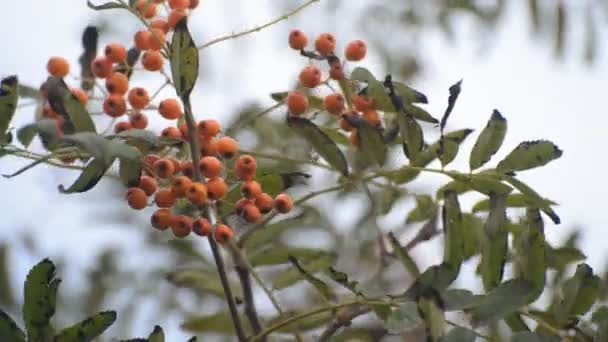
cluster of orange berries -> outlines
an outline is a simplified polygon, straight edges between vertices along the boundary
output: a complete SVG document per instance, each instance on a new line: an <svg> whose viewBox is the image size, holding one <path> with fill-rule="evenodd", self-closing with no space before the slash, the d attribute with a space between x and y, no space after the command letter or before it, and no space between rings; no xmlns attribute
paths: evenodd
<svg viewBox="0 0 608 342"><path fill-rule="evenodd" d="M337 92L326 95L323 100L324 109L331 114L339 117L339 127L345 131L350 132L350 141L354 146L358 146L358 136L351 122L361 119L366 121L374 127L381 127L382 121L378 112L372 107L372 99L364 95L357 95L352 98L352 106L347 106L344 96ZM315 52L305 50L308 44L308 38L301 30L294 30L289 33L288 43L292 49L300 51L302 55L314 59L327 61L329 65L329 79L340 81L345 80L344 65L335 54L336 40L332 34L324 33L317 36L314 42ZM290 115L301 116L309 110L309 102L307 96L301 91L295 90L288 94L285 101ZM324 81L322 71L316 66L311 64L303 68L299 75L299 82L301 87L312 89L316 88L328 80ZM367 53L367 47L364 41L355 40L348 43L344 50L345 61L356 62L363 60Z"/></svg>
<svg viewBox="0 0 608 342"><path fill-rule="evenodd" d="M237 141L227 136L218 137L221 131L218 121L208 119L197 123L197 138L201 144L200 159L196 167L191 160L181 161L173 157L146 156L144 163L145 175L141 177L139 185L128 189L126 198L130 207L137 210L143 209L148 206L148 198L153 196L154 203L158 208L151 217L152 226L162 231L170 228L176 237L185 237L192 232L201 236L207 236L213 232L211 224L206 218L193 219L184 215L173 215L171 209L180 201L186 201L195 206L200 207L213 204L217 201L224 201L230 187L226 179L230 176L232 186L240 186L242 198L233 204L235 213L246 223L255 223L260 221L263 215L270 213L273 209L280 213L287 213L293 208L292 199L286 194L280 194L274 198L263 191L262 186L255 180L257 165L256 159L248 155L242 155L237 158L238 148ZM213 235L218 242L224 242L230 239L234 233L227 225L217 225ZM195 166L203 178L200 182L194 180ZM228 172L226 165L232 166L232 173ZM234 159L233 163L227 164Z"/></svg>

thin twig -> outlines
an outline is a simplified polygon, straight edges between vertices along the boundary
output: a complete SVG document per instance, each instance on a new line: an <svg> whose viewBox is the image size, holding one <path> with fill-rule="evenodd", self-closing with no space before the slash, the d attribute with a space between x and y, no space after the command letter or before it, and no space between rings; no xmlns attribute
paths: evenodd
<svg viewBox="0 0 608 342"><path fill-rule="evenodd" d="M236 132L236 130L241 128L255 121L265 115L280 107L285 104L282 102L278 102L272 106L262 110L260 112L253 114L249 117L245 118L243 121L236 124L228 129L225 133L226 135L231 136Z"/></svg>
<svg viewBox="0 0 608 342"><path fill-rule="evenodd" d="M331 166L311 160L306 160L298 159L265 153L261 152L245 150L240 150L240 153L247 154L251 155L251 156L263 159L275 160L276 161L289 163L310 165L330 170L335 170Z"/></svg>
<svg viewBox="0 0 608 342"><path fill-rule="evenodd" d="M318 339L319 342L323 342L330 341L330 338L341 328L350 325L353 319L359 316L369 313L372 309L368 306L361 306L353 309L343 315L337 315L338 317L331 323L328 326L323 332ZM343 310L347 310L347 308Z"/></svg>

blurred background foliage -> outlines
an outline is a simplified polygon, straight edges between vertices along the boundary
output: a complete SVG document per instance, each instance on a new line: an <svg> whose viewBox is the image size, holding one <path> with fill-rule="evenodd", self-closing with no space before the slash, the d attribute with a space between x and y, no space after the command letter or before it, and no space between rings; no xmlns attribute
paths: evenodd
<svg viewBox="0 0 608 342"><path fill-rule="evenodd" d="M62 291L56 321L63 323L75 322L84 315L107 308L116 309L120 318L107 336L128 337L135 331L147 331L156 323L163 325L174 320L184 322L189 333L211 333L219 340L232 340L221 334L231 330L230 322L226 319L220 286L204 241L195 239L173 240L150 229L147 216L124 209L98 207L97 225L118 223L143 235L145 243L135 251L111 247L96 251L97 257L84 273L84 279L70 280L78 285L75 291ZM423 78L426 70L425 51L419 48L427 29L440 31L444 38L455 44L471 40L479 43L479 50L490 49L501 20L510 11L520 11L514 15L528 18L530 36L537 38L533 42L553 50L556 59L564 58L565 52L574 49L581 62L593 66L601 43L606 38L598 34L608 19L608 2L601 0L573 1L547 0L497 1L467 0L377 0L356 6L358 15L354 21L345 24L339 17L346 7L354 6L350 1L335 0L319 2L336 26L352 25L362 32L370 50L380 54L384 68L400 80ZM388 215L397 216L402 223L394 232L404 246L413 241L410 247L437 235L436 221L430 220L425 224L405 222L406 212L394 212L415 205L415 198L406 187L397 188L376 186L369 190L379 207L372 207L367 196L356 189L347 189L337 194L329 194L309 202L291 217L268 225L269 236L259 238L252 259L264 253L280 252L282 247L320 249L327 253L307 260L307 269L332 265L361 282L361 287L374 294L393 293L409 286L411 278L394 259L381 233L385 233L378 223ZM249 102L231 115L231 123L223 129L241 141L245 150L306 160L316 158L311 149L287 130L282 109L271 115L254 117L264 108L257 102ZM24 235L18 244L0 244L0 306L14 316L18 316L19 300L15 292L22 282L10 274L8 264L17 255L43 255L32 236ZM290 162L260 158L260 170L269 174L302 172L313 177L298 177L290 192L297 198L306 194L309 187L320 190L336 181L330 174ZM554 289L561 286L574 261L584 257L575 251L580 231L575 230L562 246L555 246L553 265L555 272L550 284ZM285 307L292 309L318 302L319 297L308 284L299 283L276 293ZM283 278L285 287L291 283L289 263L260 267L261 274L268 279ZM387 334L380 325L371 321L358 322L357 329L366 328L371 341ZM473 37L463 36L454 24L455 18L463 18L476 29ZM586 40L582 43L568 40L567 31L584 29ZM144 264L125 262L133 254L146 253L153 262ZM263 317L271 319L274 312L262 299L258 304ZM103 34L124 35L132 31L128 26L121 32L104 31L104 17L98 22ZM59 255L51 255L59 270L71 261ZM283 2L270 11L279 14L293 8L292 4ZM605 300L608 295L607 277L603 276L600 296ZM203 61L202 66L209 74L210 82L221 76L213 73L212 67ZM349 219L336 221L335 212L347 208ZM313 20L304 13L294 20L293 28L300 21ZM79 278L83 274L69 274L62 278ZM119 183L105 182L106 186L120 188ZM346 329L343 339L348 340L347 335L358 331ZM309 328L320 327L311 320ZM256 294L264 296L256 286ZM232 20L228 11L225 20Z"/></svg>

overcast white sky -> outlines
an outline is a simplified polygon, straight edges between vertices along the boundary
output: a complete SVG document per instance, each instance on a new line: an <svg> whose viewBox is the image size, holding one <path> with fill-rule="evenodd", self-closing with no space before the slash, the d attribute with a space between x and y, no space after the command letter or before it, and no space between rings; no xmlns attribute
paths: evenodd
<svg viewBox="0 0 608 342"><path fill-rule="evenodd" d="M546 167L521 174L539 193L560 203L556 209L563 220L562 226L547 225L546 233L551 241L559 241L574 225L583 227L585 248L590 264L599 270L603 268L607 255L604 240L608 219L604 212L608 167L605 157L607 117L605 110L608 67L606 49L602 48L593 69L581 63L579 43L583 33L581 24L567 34L571 43L565 62L554 61L550 44L536 44L529 35L527 18L517 17L512 10L500 26L495 43L480 57L478 53L479 45L472 37L477 37L466 22L459 27L464 32L458 44L449 44L435 32L430 32L424 44L427 73L413 85L428 95L430 102L428 109L433 113L441 113L445 107L448 86L463 77L463 91L450 122L453 127L482 129L493 108L499 109L508 120L509 131L500 156L504 155L521 141L543 138L556 142L564 152L562 158ZM0 240L16 243L22 229L34 232L42 249L41 256L12 256L14 277L21 281L32 264L47 255L67 254L77 267L84 267L93 259L96 246L112 244L133 248L141 245L136 232L125 232L124 227L96 225L90 208L82 206L83 201L108 202L107 206L120 206L107 196L107 192L120 196L120 189L98 190L82 195L60 195L56 190L57 184L67 184L77 175L71 172L39 167L13 180L0 179L0 205L2 216L0 223ZM200 87L196 91L195 109L202 116L215 115L225 122L228 114L240 105L253 100L269 104L268 93L288 89L304 62L286 48L286 32L295 27L302 27L312 35L326 31L335 31L340 43L359 38L361 34L346 21L330 20L318 4L293 21L284 22L271 29L237 41L225 42L201 54L205 67L215 70L214 84L206 82L205 69L201 72ZM64 55L75 63L80 51L80 35L83 27L100 17L87 8L84 1L65 0L45 1L24 0L7 2L0 13L0 22L4 28L0 43L3 48L0 64L0 77L17 73L22 83L38 86L45 77L45 63L50 55ZM191 20L196 40L203 42L223 33L244 29L264 22L278 14L272 10L274 1L204 1ZM22 165L24 161L2 158L0 173L9 173ZM31 119L31 112L25 111L14 120L17 127ZM372 71L382 72L375 62L380 61L373 53L366 64ZM451 167L467 169L467 158L460 157ZM117 11L101 13L107 19L116 17ZM469 151L474 139L470 138L464 150ZM426 178L425 184L435 184L436 179ZM176 338L182 334L174 330L170 333ZM512 7L521 5L521 1L513 1Z"/></svg>

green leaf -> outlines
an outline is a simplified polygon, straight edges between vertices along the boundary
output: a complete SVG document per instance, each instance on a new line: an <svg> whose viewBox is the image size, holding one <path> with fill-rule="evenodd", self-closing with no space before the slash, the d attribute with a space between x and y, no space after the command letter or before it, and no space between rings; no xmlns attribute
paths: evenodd
<svg viewBox="0 0 608 342"><path fill-rule="evenodd" d="M483 296L473 294L471 291L463 289L447 289L441 293L441 298L443 301L445 311L460 311L469 309L476 305Z"/></svg>
<svg viewBox="0 0 608 342"><path fill-rule="evenodd" d="M387 94L383 84L378 81L369 81L367 88L367 95L373 100L372 103L373 109L385 112L396 112L396 109L391 101L390 97Z"/></svg>
<svg viewBox="0 0 608 342"><path fill-rule="evenodd" d="M418 305L414 302L404 302L396 308L392 308L385 322L385 326L390 334L397 334L415 329L423 323L423 321L418 311Z"/></svg>
<svg viewBox="0 0 608 342"><path fill-rule="evenodd" d="M517 193L513 194L508 194L506 201L506 206L509 208L515 208L536 207L534 201L530 200L529 196L527 196L521 193ZM490 202L487 198L477 202L473 207L472 210L473 213L481 212L489 210ZM553 205L557 205L557 203L551 200L547 199L541 199L544 204L548 206Z"/></svg>
<svg viewBox="0 0 608 342"><path fill-rule="evenodd" d="M484 231L483 222L480 218L472 214L465 213L462 218L464 245L464 256L465 260L466 260L476 255L481 253L481 247L484 240L485 235Z"/></svg>
<svg viewBox="0 0 608 342"><path fill-rule="evenodd" d="M378 174L399 185L407 183L415 179L420 173L420 171L412 169L408 166L404 166L396 170L381 170L383 169L378 170Z"/></svg>
<svg viewBox="0 0 608 342"><path fill-rule="evenodd" d="M171 272L168 274L166 279L175 286L191 289L200 294L209 294L220 298L224 298L224 293L223 288L216 270L196 269L184 269ZM234 295L238 297L241 296L240 287L236 286L231 286Z"/></svg>
<svg viewBox="0 0 608 342"><path fill-rule="evenodd" d="M544 227L540 212L536 209L527 209L527 228L522 235L513 240L517 251L516 258L517 270L520 278L528 281L532 287L533 291L528 301L530 303L537 299L542 293L546 284L546 267L545 244Z"/></svg>
<svg viewBox="0 0 608 342"><path fill-rule="evenodd" d="M449 87L449 92L448 105L441 120L440 125L441 133L446 125L449 117L455 105L461 91L462 78L461 80Z"/></svg>
<svg viewBox="0 0 608 342"><path fill-rule="evenodd" d="M6 313L0 309L0 340L4 341L25 342L26 340L25 333L21 330L13 319Z"/></svg>
<svg viewBox="0 0 608 342"><path fill-rule="evenodd" d="M594 311L591 319L593 323L597 324L597 329L594 336L594 341L603 341L608 340L608 307L603 305L599 307Z"/></svg>
<svg viewBox="0 0 608 342"><path fill-rule="evenodd" d="M455 192L460 195L469 191L473 190L470 182L465 182L457 180L452 180L441 187L437 190L436 195L436 199L442 199L445 193L449 191Z"/></svg>
<svg viewBox="0 0 608 342"><path fill-rule="evenodd" d="M554 248L547 243L545 244L546 251L546 262L548 268L552 268L558 270L563 270L571 263L582 261L586 259L586 255L578 249L574 247L565 246L558 248Z"/></svg>
<svg viewBox="0 0 608 342"><path fill-rule="evenodd" d="M403 148L404 152L412 164L416 164L418 157L418 155L422 150L424 143L423 133L422 129L416 120L415 120L409 115L398 113L397 118L400 134L402 138Z"/></svg>
<svg viewBox="0 0 608 342"><path fill-rule="evenodd" d="M137 129L130 129L108 137L112 138L116 137L122 139L127 143L135 146L145 151L151 150L155 150L161 147L162 143L157 134L149 130Z"/></svg>
<svg viewBox="0 0 608 342"><path fill-rule="evenodd" d="M120 159L119 164L119 175L122 182L125 187L134 187L139 184L143 166L142 162L135 162L124 159Z"/></svg>
<svg viewBox="0 0 608 342"><path fill-rule="evenodd" d="M91 116L88 112L86 108L75 96L70 93L65 98L63 104L72 124L74 127L76 132L96 132L96 128Z"/></svg>
<svg viewBox="0 0 608 342"><path fill-rule="evenodd" d="M323 98L317 96L311 95L307 95L308 102L310 108L319 110L323 110L325 109L324 105L324 101ZM280 102L284 101L289 93L290 92L277 92L275 93L271 93L270 95L272 99L278 102Z"/></svg>
<svg viewBox="0 0 608 342"><path fill-rule="evenodd" d="M10 76L0 80L0 143L9 143L9 134L8 130L11 121L17 108L18 98L19 100L18 81L17 76Z"/></svg>
<svg viewBox="0 0 608 342"><path fill-rule="evenodd" d="M361 295L361 292L357 290L358 281L349 281L349 276L345 273L337 270L332 267L328 267L326 274L333 280L349 290L355 294Z"/></svg>
<svg viewBox="0 0 608 342"><path fill-rule="evenodd" d="M226 335L234 333L231 317L227 312L220 312L212 315L195 317L191 317L181 324L181 328L189 332L195 333L218 334L222 334Z"/></svg>
<svg viewBox="0 0 608 342"><path fill-rule="evenodd" d="M304 280L304 276L302 274L297 268L291 268L287 270L282 272L274 279L273 284L273 289L278 290L283 289L292 285L300 281ZM334 263L336 257L327 255L301 264L304 269L310 274L316 273L326 269Z"/></svg>
<svg viewBox="0 0 608 342"><path fill-rule="evenodd" d="M184 18L178 22L175 28L171 43L170 60L171 64L172 77L176 92L180 98L184 99L189 96L197 80L199 68L199 61L198 50L188 29L187 22L187 17Z"/></svg>
<svg viewBox="0 0 608 342"><path fill-rule="evenodd" d="M507 127L507 120L502 116L498 110L494 110L493 113L486 126L480 134L471 152L469 160L469 165L471 170L474 170L482 166L489 161L494 154L500 149L506 135Z"/></svg>
<svg viewBox="0 0 608 342"><path fill-rule="evenodd" d="M65 119L64 127L63 128L65 133L86 132L97 132L91 116L86 109L70 91L63 79L51 76L49 76L45 84L48 96L48 101L52 109Z"/></svg>
<svg viewBox="0 0 608 342"><path fill-rule="evenodd" d="M297 258L290 255L288 258L289 261L302 276L302 277L312 285L326 301L331 301L336 299L336 295L332 290L330 286L313 275L306 269L301 265Z"/></svg>
<svg viewBox="0 0 608 342"><path fill-rule="evenodd" d="M25 98L29 98L34 100L41 101L43 100L43 98L40 91L36 88L31 86L22 84L18 84L17 88L19 97Z"/></svg>
<svg viewBox="0 0 608 342"><path fill-rule="evenodd" d="M96 57L98 52L99 31L96 26L90 25L84 29L81 37L82 47L82 52L78 60L80 66L81 88L86 91L92 90L95 85L95 76L92 70L91 64ZM139 55L139 50L131 48L127 55L127 60L130 61L131 51L137 51ZM89 8L90 6L90 2L88 2Z"/></svg>
<svg viewBox="0 0 608 342"><path fill-rule="evenodd" d="M473 326L481 326L490 324L516 311L526 305L529 297L533 290L529 282L521 279L513 279L500 284L479 300L478 304L470 310Z"/></svg>
<svg viewBox="0 0 608 342"><path fill-rule="evenodd" d="M444 263L432 266L425 270L420 277L418 277L414 283L404 294L405 297L416 300L422 295L431 292L441 292L447 288L456 278L458 275L457 269L452 265L448 263Z"/></svg>
<svg viewBox="0 0 608 342"><path fill-rule="evenodd" d="M492 175L481 173L471 175L469 182L472 189L489 196L493 194L504 196L507 196L510 192L514 189L508 185L504 184L500 179Z"/></svg>
<svg viewBox="0 0 608 342"><path fill-rule="evenodd" d="M55 312L55 305L57 288L61 280L55 277L56 267L49 259L44 259L32 268L28 274L24 286L24 293L23 316L29 341L45 341L52 338L53 330L50 324L50 320Z"/></svg>
<svg viewBox="0 0 608 342"><path fill-rule="evenodd" d="M421 153L416 165L419 166L425 166L436 158L441 157L442 165L446 165L453 161L457 154L461 143L474 131L470 129L464 129L444 134L443 139L440 139L432 144L425 150Z"/></svg>
<svg viewBox="0 0 608 342"><path fill-rule="evenodd" d="M474 331L461 327L455 327L450 330L441 340L441 342L475 342L477 336Z"/></svg>
<svg viewBox="0 0 608 342"><path fill-rule="evenodd" d="M536 207L542 210L546 215L550 217L552 221L556 224L560 224L561 221L559 217L553 210L547 202L548 200L542 197L536 192L526 184L519 180L513 177L506 176L506 181L512 185L524 195L531 204L530 206Z"/></svg>
<svg viewBox="0 0 608 342"><path fill-rule="evenodd" d="M543 166L553 160L557 159L562 156L563 152L556 145L549 141L541 140L535 141L527 141L521 143L498 164L497 171L504 173L508 173L516 171L521 171Z"/></svg>
<svg viewBox="0 0 608 342"><path fill-rule="evenodd" d="M307 141L321 157L322 157L333 167L344 175L348 175L348 165L343 153L331 139L313 123L309 120L304 118L289 116L287 119L287 123L296 133Z"/></svg>
<svg viewBox="0 0 608 342"><path fill-rule="evenodd" d="M393 250L393 252L397 258L402 264L405 268L410 274L412 276L416 278L420 277L420 271L415 261L411 257L408 252L399 242L392 232L389 232L388 235L389 241Z"/></svg>
<svg viewBox="0 0 608 342"><path fill-rule="evenodd" d="M462 222L462 214L458 200L457 194L453 192L446 192L444 198L444 204L442 212L444 235L444 256L443 261L452 265L456 269L456 273L458 273L464 258L464 242Z"/></svg>
<svg viewBox="0 0 608 342"><path fill-rule="evenodd" d="M397 95L407 103L421 103L425 104L428 103L427 97L422 93L400 82L392 82L395 91Z"/></svg>
<svg viewBox="0 0 608 342"><path fill-rule="evenodd" d="M87 0L87 6L92 9L97 11L102 10L114 9L119 8L124 8L126 7L122 4L115 2L107 2L103 4L99 5L95 5L89 0Z"/></svg>
<svg viewBox="0 0 608 342"><path fill-rule="evenodd" d="M569 319L587 313L595 302L598 296L601 279L593 273L593 269L588 265L583 263L578 265L575 274L564 283L562 292L563 296L554 311L563 319Z"/></svg>
<svg viewBox="0 0 608 342"><path fill-rule="evenodd" d="M373 336L373 332L369 331L364 328L346 328L341 332L333 336L332 341L335 342L374 342L375 340Z"/></svg>
<svg viewBox="0 0 608 342"><path fill-rule="evenodd" d="M562 341L558 337L557 339L552 336L548 336L543 334L536 333L528 331L518 332L513 334L510 341L513 342L553 342Z"/></svg>
<svg viewBox="0 0 608 342"><path fill-rule="evenodd" d="M357 132L359 139L359 149L365 156L367 160L376 164L379 166L383 166L386 161L388 150L381 133L378 129L372 126L368 123L362 120L357 127Z"/></svg>
<svg viewBox="0 0 608 342"><path fill-rule="evenodd" d="M297 331L305 331L309 330L316 329L327 324L332 318L332 312L323 312L318 314L311 316L307 318L301 319L296 322L284 326L278 329L277 332L286 333L293 333ZM269 326L277 323L282 322L298 314L298 312L294 311L290 311L283 314L267 320Z"/></svg>
<svg viewBox="0 0 608 342"><path fill-rule="evenodd" d="M160 326L156 325L153 330L151 334L148 337L148 342L164 342L165 340L165 336L163 330Z"/></svg>
<svg viewBox="0 0 608 342"><path fill-rule="evenodd" d="M91 341L100 335L116 321L116 311L106 311L105 312L101 312L82 321L70 327L63 329L55 338L55 342L82 342Z"/></svg>
<svg viewBox="0 0 608 342"><path fill-rule="evenodd" d="M253 267L283 264L289 263L289 255L297 258L301 261L306 261L320 257L323 257L332 255L331 253L320 249L302 248L292 248L281 246L273 246L273 247L252 255L249 260Z"/></svg>
<svg viewBox="0 0 608 342"><path fill-rule="evenodd" d="M375 77L373 75L368 69L361 67L357 67L351 72L350 79L354 81L359 81L363 82L368 83L375 81L377 81Z"/></svg>
<svg viewBox="0 0 608 342"><path fill-rule="evenodd" d="M17 131L17 137L18 139L24 147L28 147L36 135L37 133L41 139L44 146L49 150L57 141L59 133L55 120L49 119L43 119L34 123L24 126Z"/></svg>
<svg viewBox="0 0 608 342"><path fill-rule="evenodd" d="M327 127L319 127L323 133L324 133L333 141L337 144L345 146L351 146L351 144L348 137L343 134L342 134L340 130Z"/></svg>
<svg viewBox="0 0 608 342"><path fill-rule="evenodd" d="M418 307L422 317L426 323L426 330L428 335L430 335L430 341L440 341L444 334L446 322L445 321L444 313L438 305L433 299L428 299L423 297L418 300Z"/></svg>
<svg viewBox="0 0 608 342"><path fill-rule="evenodd" d="M508 245L508 234L504 228L507 223L506 214L506 197L494 195L490 197L490 212L484 226L485 238L482 247L482 255L480 263L482 280L483 280L484 287L487 291L498 285L502 279L507 255Z"/></svg>
<svg viewBox="0 0 608 342"><path fill-rule="evenodd" d="M66 189L63 185L59 185L58 188L60 192L65 194L78 193L85 192L93 188L103 177L105 173L109 168L109 165L105 164L103 160L99 159L94 159L88 163L83 171L76 180L73 184Z"/></svg>

